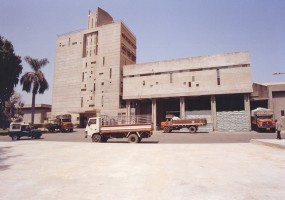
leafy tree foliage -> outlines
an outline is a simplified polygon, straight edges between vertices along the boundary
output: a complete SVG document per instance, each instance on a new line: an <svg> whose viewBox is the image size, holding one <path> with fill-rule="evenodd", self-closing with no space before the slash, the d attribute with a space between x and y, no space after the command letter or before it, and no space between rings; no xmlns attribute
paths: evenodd
<svg viewBox="0 0 285 200"><path fill-rule="evenodd" d="M23 85L22 90L27 92L30 93L32 89L32 108L31 123L34 124L34 120L35 102L35 97L37 93L42 94L47 90L49 86L47 81L42 71L41 70L42 67L49 63L49 62L46 58L42 59L35 59L28 56L27 55L24 59L31 67L33 71L32 72L28 72L23 75L20 80L22 87Z"/></svg>
<svg viewBox="0 0 285 200"><path fill-rule="evenodd" d="M23 118L24 113L23 113L22 109L24 105L24 104L21 98L21 95L16 93L13 93L13 94L9 100L10 101L6 101L4 113L9 121L10 122L21 122Z"/></svg>
<svg viewBox="0 0 285 200"><path fill-rule="evenodd" d="M17 84L19 80L19 77L22 71L21 58L21 57L15 54L14 49L12 43L0 35L0 127L2 127L6 124L8 119L7 119L5 114L4 113L5 106L5 102L9 100L13 93L14 88Z"/></svg>

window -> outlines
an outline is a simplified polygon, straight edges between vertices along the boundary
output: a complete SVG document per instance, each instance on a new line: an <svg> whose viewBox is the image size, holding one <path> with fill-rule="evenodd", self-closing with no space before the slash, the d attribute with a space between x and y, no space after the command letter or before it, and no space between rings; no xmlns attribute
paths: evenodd
<svg viewBox="0 0 285 200"><path fill-rule="evenodd" d="M195 76L192 76L192 82L196 81L195 80Z"/></svg>
<svg viewBox="0 0 285 200"><path fill-rule="evenodd" d="M281 110L281 116L284 116L284 110Z"/></svg>
<svg viewBox="0 0 285 200"><path fill-rule="evenodd" d="M92 100L92 96L91 95L90 100Z"/></svg>
<svg viewBox="0 0 285 200"><path fill-rule="evenodd" d="M196 87L199 87L199 84L196 84Z"/></svg>
<svg viewBox="0 0 285 200"><path fill-rule="evenodd" d="M105 57L103 57L103 67L105 64Z"/></svg>
<svg viewBox="0 0 285 200"><path fill-rule="evenodd" d="M143 86L145 86L145 81L143 81Z"/></svg>
<svg viewBox="0 0 285 200"><path fill-rule="evenodd" d="M217 85L220 85L220 70L218 69L216 70L217 74Z"/></svg>
<svg viewBox="0 0 285 200"><path fill-rule="evenodd" d="M102 96L101 103L102 108L104 106L103 102L104 98L103 94Z"/></svg>
<svg viewBox="0 0 285 200"><path fill-rule="evenodd" d="M90 119L88 123L88 127L89 126L93 124L96 124L97 120L95 119Z"/></svg>
<svg viewBox="0 0 285 200"><path fill-rule="evenodd" d="M104 84L104 82L101 82L102 87Z"/></svg>
<svg viewBox="0 0 285 200"><path fill-rule="evenodd" d="M82 83L84 80L84 71L82 74Z"/></svg>
<svg viewBox="0 0 285 200"><path fill-rule="evenodd" d="M112 69L110 67L110 80L112 77Z"/></svg>
<svg viewBox="0 0 285 200"><path fill-rule="evenodd" d="M95 83L94 82L93 90L95 93L96 87Z"/></svg>
<svg viewBox="0 0 285 200"><path fill-rule="evenodd" d="M83 107L83 97L81 97L81 107Z"/></svg>
<svg viewBox="0 0 285 200"><path fill-rule="evenodd" d="M170 73L170 82L171 84L173 80L172 76L172 73Z"/></svg>
<svg viewBox="0 0 285 200"><path fill-rule="evenodd" d="M191 87L191 82L188 82L188 87Z"/></svg>

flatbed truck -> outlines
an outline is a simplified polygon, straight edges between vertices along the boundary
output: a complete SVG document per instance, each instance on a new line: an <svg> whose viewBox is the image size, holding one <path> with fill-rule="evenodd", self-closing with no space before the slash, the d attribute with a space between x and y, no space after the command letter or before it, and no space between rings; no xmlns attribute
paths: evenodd
<svg viewBox="0 0 285 200"><path fill-rule="evenodd" d="M173 131L174 130L179 130L183 128L187 128L188 129L190 133L196 133L198 129L198 127L203 125L207 125L207 121L205 118L187 119L180 119L171 114L167 114L166 117L166 121L162 122L161 123L161 128L163 129L164 133L169 133Z"/></svg>
<svg viewBox="0 0 285 200"><path fill-rule="evenodd" d="M132 118L136 120L127 120L119 121L113 118L111 118L108 120L103 119L103 117L92 117L94 118L89 118L85 131L86 135L86 138L90 137L92 140L92 142L107 142L108 139L115 138L128 138L128 142L131 143L140 143L143 138L147 138L151 137L153 130L153 126L151 122L142 121L138 120L139 118L138 117Z"/></svg>

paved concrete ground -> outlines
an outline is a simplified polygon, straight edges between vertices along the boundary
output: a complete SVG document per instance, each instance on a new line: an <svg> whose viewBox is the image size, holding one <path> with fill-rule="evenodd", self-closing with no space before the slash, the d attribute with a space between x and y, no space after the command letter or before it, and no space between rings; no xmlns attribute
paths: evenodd
<svg viewBox="0 0 285 200"><path fill-rule="evenodd" d="M66 200L74 199L78 200L93 199L182 199L219 199L223 200L250 199L266 200L271 199L284 199L285 193L285 156L284 149L271 148L259 145L247 144L127 144L120 143L114 144L103 144L64 142L46 142L31 140L12 142L0 142L0 200L37 199L57 199Z"/></svg>
<svg viewBox="0 0 285 200"><path fill-rule="evenodd" d="M250 143L250 139L272 139L276 138L276 133L258 133L254 131L246 132L221 132L199 133L194 134L186 133L164 133L161 131L156 131L151 138L141 140L144 143L167 143L176 144L205 143ZM91 138L85 139L84 129L77 129L71 133L49 133L43 134L41 141L54 141L75 142L84 142L91 143ZM114 139L108 140L108 143L127 143L127 139L126 138L122 139ZM5 141L12 141L8 136L0 136L0 142ZM285 133L283 132L281 137L285 138ZM29 140L31 138L25 138Z"/></svg>
<svg viewBox="0 0 285 200"><path fill-rule="evenodd" d="M285 149L285 140L283 139L284 140L270 139L252 139L251 142L253 144L261 145L271 147L283 149Z"/></svg>

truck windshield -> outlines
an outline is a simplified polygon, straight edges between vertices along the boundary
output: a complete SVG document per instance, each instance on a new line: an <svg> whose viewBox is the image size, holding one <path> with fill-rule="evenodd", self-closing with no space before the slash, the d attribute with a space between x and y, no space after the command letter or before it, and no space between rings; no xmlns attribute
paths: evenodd
<svg viewBox="0 0 285 200"><path fill-rule="evenodd" d="M71 120L69 119L62 119L62 122L71 122Z"/></svg>
<svg viewBox="0 0 285 200"><path fill-rule="evenodd" d="M93 124L96 124L96 119L90 119L88 123L88 127L89 126Z"/></svg>

